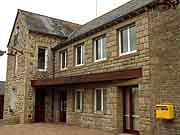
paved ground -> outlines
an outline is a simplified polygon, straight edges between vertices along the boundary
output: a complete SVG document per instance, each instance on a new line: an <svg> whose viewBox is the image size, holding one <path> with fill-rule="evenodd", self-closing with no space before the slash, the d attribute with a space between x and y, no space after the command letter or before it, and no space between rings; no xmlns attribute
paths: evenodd
<svg viewBox="0 0 180 135"><path fill-rule="evenodd" d="M36 124L26 124L8 125L1 125L0 128L0 135L114 135L112 134L107 132L103 132L103 131L93 129L81 128L74 126L70 126L62 124L50 124L38 123Z"/></svg>

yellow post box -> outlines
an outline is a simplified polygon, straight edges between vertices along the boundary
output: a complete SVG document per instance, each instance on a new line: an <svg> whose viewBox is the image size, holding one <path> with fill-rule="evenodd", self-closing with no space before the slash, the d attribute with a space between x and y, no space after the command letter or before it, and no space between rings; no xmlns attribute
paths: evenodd
<svg viewBox="0 0 180 135"><path fill-rule="evenodd" d="M174 106L171 104L157 104L156 107L156 118L159 119L168 119L169 120L174 119Z"/></svg>

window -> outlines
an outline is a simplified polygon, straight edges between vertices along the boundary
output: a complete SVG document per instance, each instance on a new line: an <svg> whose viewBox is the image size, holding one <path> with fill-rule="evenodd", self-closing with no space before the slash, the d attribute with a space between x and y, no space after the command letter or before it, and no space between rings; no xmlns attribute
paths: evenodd
<svg viewBox="0 0 180 135"><path fill-rule="evenodd" d="M75 92L75 108L76 112L82 112L82 91L78 90Z"/></svg>
<svg viewBox="0 0 180 135"><path fill-rule="evenodd" d="M64 51L60 53L61 63L61 70L68 68L67 67L67 51Z"/></svg>
<svg viewBox="0 0 180 135"><path fill-rule="evenodd" d="M16 110L16 90L14 88L11 90L10 99L10 110L11 112L15 112Z"/></svg>
<svg viewBox="0 0 180 135"><path fill-rule="evenodd" d="M101 37L101 38L95 40L94 43L94 55L95 61L105 60L106 58L106 38L105 37Z"/></svg>
<svg viewBox="0 0 180 135"><path fill-rule="evenodd" d="M95 100L94 103L95 103L94 106L94 111L97 112L103 112L103 89L101 88L97 88L96 90L95 88L94 99Z"/></svg>
<svg viewBox="0 0 180 135"><path fill-rule="evenodd" d="M75 50L75 62L76 66L83 65L84 63L84 45L80 45L76 47Z"/></svg>
<svg viewBox="0 0 180 135"><path fill-rule="evenodd" d="M131 53L136 52L136 27L134 25L130 25L132 26L129 26L119 31L119 44L120 52L119 50L120 55L128 54Z"/></svg>
<svg viewBox="0 0 180 135"><path fill-rule="evenodd" d="M47 48L38 48L38 67L39 71L47 71L47 64L48 56L48 52Z"/></svg>

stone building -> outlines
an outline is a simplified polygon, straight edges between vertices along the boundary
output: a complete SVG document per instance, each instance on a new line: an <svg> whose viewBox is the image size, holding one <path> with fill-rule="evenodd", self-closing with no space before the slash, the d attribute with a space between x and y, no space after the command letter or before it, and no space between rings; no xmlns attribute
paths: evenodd
<svg viewBox="0 0 180 135"><path fill-rule="evenodd" d="M4 81L0 81L0 119L3 119L3 113L4 99L4 94L5 86L5 82Z"/></svg>
<svg viewBox="0 0 180 135"><path fill-rule="evenodd" d="M46 122L64 122L68 124L78 125L82 127L96 128L120 134L123 133L147 135L180 135L180 70L180 48L179 44L180 40L180 8L178 0L133 0L83 25L73 23L25 11L19 10L18 11L14 26L9 40L8 49L7 83L5 91L4 120L11 123ZM156 104L166 104L164 103L172 104L175 109L175 118L171 120L156 119Z"/></svg>

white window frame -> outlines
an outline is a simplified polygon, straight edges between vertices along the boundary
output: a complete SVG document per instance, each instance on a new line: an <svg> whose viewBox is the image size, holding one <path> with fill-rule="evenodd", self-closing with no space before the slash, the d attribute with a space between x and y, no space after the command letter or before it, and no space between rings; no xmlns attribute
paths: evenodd
<svg viewBox="0 0 180 135"><path fill-rule="evenodd" d="M60 69L63 70L67 69L67 50L60 52L60 56L61 60ZM62 67L62 62L63 58L62 57L63 55L61 54L65 53L65 68Z"/></svg>
<svg viewBox="0 0 180 135"><path fill-rule="evenodd" d="M38 50L37 50L38 53L37 54L39 53L39 48L41 49L45 49L45 66L44 66L44 69L40 69L38 68L38 71L41 71L41 72L46 72L48 67L48 48L45 48L45 47L38 47ZM38 62L37 63L38 63ZM37 66L38 67L38 66Z"/></svg>
<svg viewBox="0 0 180 135"><path fill-rule="evenodd" d="M76 90L75 93L75 111L78 112L82 112L83 104L82 105L83 95L83 91L81 90ZM77 92L80 92L80 109L77 109Z"/></svg>
<svg viewBox="0 0 180 135"><path fill-rule="evenodd" d="M84 60L85 54L84 56L85 52L85 51L84 47L85 49L84 44L80 45L79 45L75 47L75 66L80 66L84 65L85 61L84 63L85 58ZM77 48L80 47L81 47L81 63L79 64L77 64Z"/></svg>
<svg viewBox="0 0 180 135"><path fill-rule="evenodd" d="M130 49L130 43L131 45L130 40L130 28L133 26L131 25L129 26L124 29L119 30L119 56L127 55L133 53L137 52L137 49L132 51ZM123 39L121 39L121 35L123 30L127 30L126 29L128 30L128 51L124 53L122 53L122 48L121 50L122 42ZM134 27L136 27L135 24Z"/></svg>
<svg viewBox="0 0 180 135"><path fill-rule="evenodd" d="M94 110L95 114L97 112L103 112L104 110L104 89L102 88L96 88L94 94ZM96 93L97 90L100 90L101 92L101 111L97 110L96 105L97 105L96 96L97 96Z"/></svg>
<svg viewBox="0 0 180 135"><path fill-rule="evenodd" d="M103 58L103 39L107 37L100 37L102 38L95 39L94 42L94 60L95 62L102 61L107 59L107 56ZM100 44L101 42L100 46L101 54L101 58L97 60L96 57L96 41L99 40L100 40ZM106 51L106 45L105 47L105 51ZM107 52L105 52L105 53L106 53Z"/></svg>

